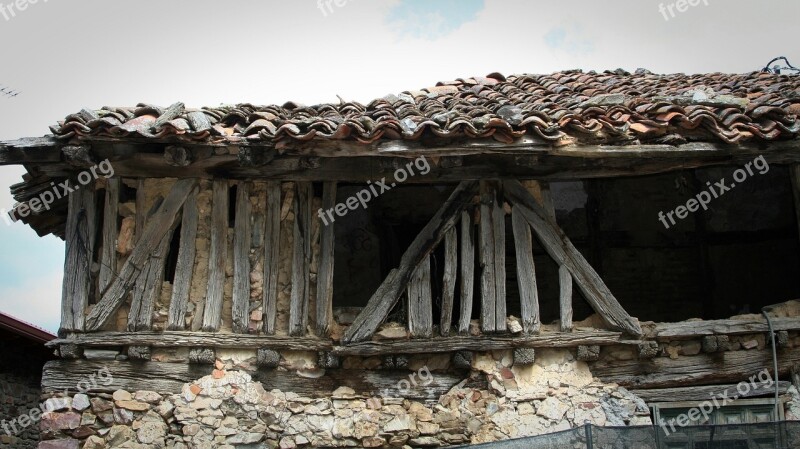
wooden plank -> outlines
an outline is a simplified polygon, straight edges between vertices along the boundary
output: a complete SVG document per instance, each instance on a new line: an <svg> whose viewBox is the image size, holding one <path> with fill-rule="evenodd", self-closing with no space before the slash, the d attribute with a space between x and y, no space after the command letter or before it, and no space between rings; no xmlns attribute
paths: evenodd
<svg viewBox="0 0 800 449"><path fill-rule="evenodd" d="M480 181L480 203L479 246L481 301L481 331L486 332L494 332L496 328L496 302L497 298L495 276L495 248L493 224L493 204L495 199L494 188L490 182Z"/></svg>
<svg viewBox="0 0 800 449"><path fill-rule="evenodd" d="M151 256L146 261L135 285L131 309L128 315L128 323L127 327L129 331L140 331L151 330L155 303L160 296L165 273L165 262L169 250L173 232L170 228Z"/></svg>
<svg viewBox="0 0 800 449"><path fill-rule="evenodd" d="M124 301L125 297L143 268L145 262L150 256L167 233L172 230L177 223L178 213L186 199L198 182L193 179L187 179L176 182L157 212L149 221L141 238L121 269L120 274L109 287L101 299L88 316L86 330L91 331L96 331L103 327Z"/></svg>
<svg viewBox="0 0 800 449"><path fill-rule="evenodd" d="M65 254L64 277L62 289L62 302L61 331L82 331L85 327L85 312L89 302L89 296L91 292L91 267L93 259L97 219L97 215L94 190L89 185L82 190L72 193L69 197L69 211L68 215Z"/></svg>
<svg viewBox="0 0 800 449"><path fill-rule="evenodd" d="M232 298L232 313L233 331L239 333L248 333L250 318L250 261L249 257L250 253L252 236L251 231L251 221L250 184L246 182L238 182L237 189L234 232L233 257L234 270Z"/></svg>
<svg viewBox="0 0 800 449"><path fill-rule="evenodd" d="M472 198L477 190L477 182L462 182L454 191L445 203L417 236L402 257L398 269L392 270L351 326L347 329L342 339L343 344L361 341L369 339L379 325L384 321L406 287L414 270L422 260L426 258L437 244L441 241L448 230L452 228L463 210L467 209L471 203Z"/></svg>
<svg viewBox="0 0 800 449"><path fill-rule="evenodd" d="M116 177L107 180L105 192L103 225L102 232L102 250L99 277L99 287L98 291L101 295L107 289L117 273L117 240L118 234L119 200L121 179Z"/></svg>
<svg viewBox="0 0 800 449"><path fill-rule="evenodd" d="M461 262L460 269L461 273L460 280L460 309L458 329L459 334L467 334L469 331L473 305L474 289L474 261L475 255L474 232L472 221L471 211L466 210L461 212L461 224L460 231L461 237L460 256Z"/></svg>
<svg viewBox="0 0 800 449"><path fill-rule="evenodd" d="M316 297L316 332L318 336L327 336L330 331L332 322L334 261L335 235L335 223L320 223L320 249ZM322 210L332 209L336 205L337 184L333 182L325 182L323 187Z"/></svg>
<svg viewBox="0 0 800 449"><path fill-rule="evenodd" d="M192 283L196 251L196 243L199 214L197 204L198 189L196 187L187 198L182 210L181 232L171 299L169 313L168 330L183 330L186 326L185 317Z"/></svg>
<svg viewBox="0 0 800 449"><path fill-rule="evenodd" d="M506 283L506 264L505 244L506 240L504 203L500 186L498 184L495 189L494 194L495 198L492 204L492 226L494 249L494 259L495 305L495 332L502 332L506 330L507 322Z"/></svg>
<svg viewBox="0 0 800 449"><path fill-rule="evenodd" d="M137 243L141 239L145 229L148 216L146 211L147 197L146 192L145 179L140 178L137 182L136 196L135 201L136 208L135 223L135 235L134 242Z"/></svg>
<svg viewBox="0 0 800 449"><path fill-rule="evenodd" d="M289 331L290 335L297 336L305 335L308 323L309 303L309 278L311 238L311 214L310 210L313 191L310 183L296 183L296 192L292 205L294 215L293 230L292 281L292 290L290 300L290 308Z"/></svg>
<svg viewBox="0 0 800 449"><path fill-rule="evenodd" d="M570 332L573 328L573 290L572 277L568 268L564 265L559 266L559 277L560 293L559 297L560 323L560 328L562 332Z"/></svg>
<svg viewBox="0 0 800 449"><path fill-rule="evenodd" d="M212 200L211 233L209 256L208 285L206 294L202 330L209 332L215 332L219 330L221 324L227 253L227 248L229 221L229 185L227 180L217 180L212 181Z"/></svg>
<svg viewBox="0 0 800 449"><path fill-rule="evenodd" d="M436 401L456 385L464 381L466 388L486 389L486 382L466 380L466 374L435 372L421 382L414 382L399 392L398 379L408 378L410 372L397 370L328 370L324 376L314 379L304 378L291 371L261 369L252 373L253 381L261 382L267 390L276 389L292 392L305 397L329 398L336 389L342 386L352 388L357 395L368 397L395 397L421 401ZM164 394L178 394L185 383L191 383L211 373L213 367L208 365L148 362L68 360L48 361L44 368L42 384L44 393L62 392L66 389L73 391L81 379L96 377L98 372L109 372L108 380L91 385L91 393L112 393L117 390L134 391L154 391Z"/></svg>
<svg viewBox="0 0 800 449"><path fill-rule="evenodd" d="M739 399L774 395L776 384L769 381L765 382L761 382L756 379L754 385L750 383L751 388L744 395L736 389L738 384L681 387L656 389L631 389L630 391L648 403L657 402L675 402L694 401L701 402L709 399L713 397L720 398L732 398L736 395ZM792 383L785 381L777 382L778 394L786 394Z"/></svg>
<svg viewBox="0 0 800 449"><path fill-rule="evenodd" d="M535 334L539 333L541 325L536 275L533 254L531 227L515 206L512 210L512 227L514 236L518 285L520 298L522 325L524 334Z"/></svg>
<svg viewBox="0 0 800 449"><path fill-rule="evenodd" d="M149 257L143 264L141 273L138 275L131 292L131 304L128 313L128 318L127 329L131 331L135 331L138 323L144 323L148 322L149 318L141 317L143 305L146 301L145 297L149 291L153 280L151 276L151 272L153 257ZM148 212L140 214L143 218L140 223L143 227L138 231L139 235L143 233L144 225L158 210L164 200L159 194L154 200ZM146 206L146 196L143 189L143 194L137 197L137 209L144 211ZM159 253L164 242L163 239L156 248L155 253ZM165 237L172 235L170 230Z"/></svg>
<svg viewBox="0 0 800 449"><path fill-rule="evenodd" d="M278 285L280 238L281 187L279 182L267 182L267 189L266 226L264 232L265 236L263 274L264 281L263 294L263 301L264 333L271 335L275 334Z"/></svg>
<svg viewBox="0 0 800 449"><path fill-rule="evenodd" d="M602 280L574 246L565 234L550 220L542 207L538 205L531 194L517 181L504 181L505 192L519 209L524 218L530 223L548 254L560 265L565 265L569 269L583 294L594 310L603 317L612 328L625 331L633 335L641 335L642 331L638 321L629 315L622 307Z"/></svg>
<svg viewBox="0 0 800 449"><path fill-rule="evenodd" d="M185 331L167 331L163 332L147 331L140 332L101 332L86 334L79 333L69 334L64 338L48 342L47 346L53 348L64 345L74 344L83 347L94 347L145 346L165 348L200 348L207 347L231 349L249 349L267 347L276 350L305 351L329 351L333 348L331 340L312 337L268 336L250 334L216 333Z"/></svg>
<svg viewBox="0 0 800 449"><path fill-rule="evenodd" d="M407 289L408 301L408 328L412 336L426 338L432 336L433 327L432 312L431 271L431 264L430 255L419 264L412 277Z"/></svg>
<svg viewBox="0 0 800 449"><path fill-rule="evenodd" d="M457 232L454 226L445 235L445 247L444 266L442 294L442 302L440 314L440 332L442 336L449 336L451 329L458 265L458 243Z"/></svg>
<svg viewBox="0 0 800 449"><path fill-rule="evenodd" d="M761 317L743 319L731 319L700 321L688 321L672 323L658 323L648 326L646 334L648 338L652 338L661 341L668 341L694 339L711 335L735 335L768 333L769 329L766 320ZM793 331L800 330L800 318L794 317L770 317L775 331Z"/></svg>

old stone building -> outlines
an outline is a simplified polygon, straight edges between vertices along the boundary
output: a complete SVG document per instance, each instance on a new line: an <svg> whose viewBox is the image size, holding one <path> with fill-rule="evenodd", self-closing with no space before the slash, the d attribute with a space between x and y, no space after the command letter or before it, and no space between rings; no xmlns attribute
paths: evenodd
<svg viewBox="0 0 800 449"><path fill-rule="evenodd" d="M796 379L800 357L800 244L797 215L800 210L800 77L767 73L667 75L621 71L466 78L382 98L369 103L250 105L197 109L148 105L81 110L51 128L51 136L0 143L0 163L25 165L28 175L11 189L19 203L11 214L42 234L54 233L67 241L61 331L50 345L61 357L45 366L42 383L54 409L42 418L43 448L180 448L427 447L482 443L565 431L589 424L642 430L644 436L600 447L693 447L702 437L685 426L781 422L798 417ZM778 447L798 435L786 427L745 427L733 438L756 447ZM741 400L711 406L700 416L690 412L708 399L729 395Z"/></svg>
<svg viewBox="0 0 800 449"><path fill-rule="evenodd" d="M34 423L20 422L19 417L29 415L32 410L40 410L41 383L42 369L47 361L53 359L52 351L45 347L45 343L57 337L41 329L0 312L0 357L4 361L0 368L0 449L29 449L37 447L39 440L39 427Z"/></svg>

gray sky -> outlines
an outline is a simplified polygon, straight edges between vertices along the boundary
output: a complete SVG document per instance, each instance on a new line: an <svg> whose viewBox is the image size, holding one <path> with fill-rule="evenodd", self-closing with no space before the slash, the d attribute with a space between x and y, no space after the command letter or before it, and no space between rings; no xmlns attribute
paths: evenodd
<svg viewBox="0 0 800 449"><path fill-rule="evenodd" d="M22 93L12 98L0 94L0 140L48 134L48 126L83 107L132 106L140 102L167 105L182 100L189 108L227 103L281 104L289 100L310 104L339 101L336 97L366 102L376 97L434 85L438 81L492 73L543 73L575 68L590 70L646 68L654 72L747 72L759 69L773 57L783 55L800 65L796 33L800 4L797 0L696 0L679 10L675 1L645 0L565 0L559 1L505 0L338 0L339 4L316 1L223 0L42 0L10 13L11 0L0 0L0 84ZM63 242L52 237L42 239L20 223L9 227L0 220L0 309L55 332L59 322ZM0 207L8 209L13 203L7 188L21 179L21 167L4 167L0 169Z"/></svg>

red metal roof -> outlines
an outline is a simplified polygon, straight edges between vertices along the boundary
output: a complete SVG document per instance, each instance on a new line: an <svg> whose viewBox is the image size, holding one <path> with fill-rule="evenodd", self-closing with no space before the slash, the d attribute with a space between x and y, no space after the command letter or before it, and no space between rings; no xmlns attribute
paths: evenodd
<svg viewBox="0 0 800 449"><path fill-rule="evenodd" d="M57 337L43 329L36 326L0 312L0 329L4 329L34 341L44 343L56 339Z"/></svg>

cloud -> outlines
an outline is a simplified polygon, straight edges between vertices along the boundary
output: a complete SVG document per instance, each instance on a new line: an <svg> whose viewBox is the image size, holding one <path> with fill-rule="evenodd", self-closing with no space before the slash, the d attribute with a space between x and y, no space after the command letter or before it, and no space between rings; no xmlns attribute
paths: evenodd
<svg viewBox="0 0 800 449"><path fill-rule="evenodd" d="M584 55L594 52L594 46L591 40L583 36L580 26L572 26L569 33L565 27L555 27L545 34L544 39L545 44L552 50L559 50L574 55Z"/></svg>
<svg viewBox="0 0 800 449"><path fill-rule="evenodd" d="M397 34L421 39L434 40L452 33L468 22L476 20L478 15L485 7L484 0L401 0L401 2L391 9L387 17L387 21Z"/></svg>

